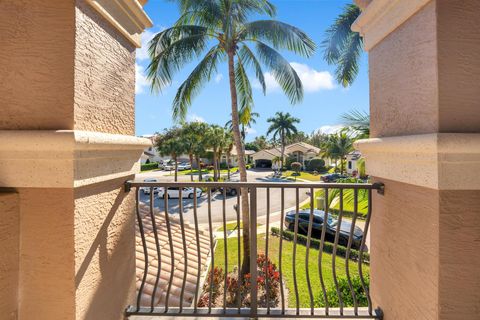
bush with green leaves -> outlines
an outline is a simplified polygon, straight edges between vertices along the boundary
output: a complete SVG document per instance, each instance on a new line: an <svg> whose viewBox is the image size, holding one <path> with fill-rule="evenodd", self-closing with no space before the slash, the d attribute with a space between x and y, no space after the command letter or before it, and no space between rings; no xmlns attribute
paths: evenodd
<svg viewBox="0 0 480 320"><path fill-rule="evenodd" d="M342 298L342 302L344 307L354 307L354 301L351 289L346 276L339 276L338 279L338 283L340 294ZM366 293L362 285L361 278L358 276L351 276L350 278L355 298L359 307L364 307L368 306L368 302ZM339 307L339 300L338 293L334 284L326 288L326 294L329 306L330 307ZM325 298L322 291L314 298L314 306L317 308L325 307ZM368 275L364 276L365 285L368 291L370 281Z"/></svg>
<svg viewBox="0 0 480 320"><path fill-rule="evenodd" d="M141 165L141 171L144 171L157 169L159 164L157 162L154 162L150 163L146 163Z"/></svg>
<svg viewBox="0 0 480 320"><path fill-rule="evenodd" d="M325 166L325 162L323 159L319 158L312 158L307 164L307 171L314 172L312 171L323 172L326 170Z"/></svg>

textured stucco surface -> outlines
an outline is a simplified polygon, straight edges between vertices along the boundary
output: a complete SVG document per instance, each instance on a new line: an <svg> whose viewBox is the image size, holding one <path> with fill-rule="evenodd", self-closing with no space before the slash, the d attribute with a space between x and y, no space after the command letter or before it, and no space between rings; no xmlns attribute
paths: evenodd
<svg viewBox="0 0 480 320"><path fill-rule="evenodd" d="M383 179L378 179L385 184L385 195L379 195L373 192L373 208L371 224L371 264L370 268L371 280L371 293L375 308L379 306L385 314L384 320L428 320L439 319L438 302L439 250L439 196L438 191Z"/></svg>
<svg viewBox="0 0 480 320"><path fill-rule="evenodd" d="M19 198L17 193L5 190L0 190L0 289L0 314L2 319L11 320L17 319L18 305L17 299L18 295L19 261Z"/></svg>
<svg viewBox="0 0 480 320"><path fill-rule="evenodd" d="M428 133L436 132L438 127L438 102L437 73L436 61L437 57L436 42L435 3L431 2L369 51L369 65L371 112L371 136L378 137Z"/></svg>
<svg viewBox="0 0 480 320"><path fill-rule="evenodd" d="M2 100L0 110L0 129L71 129L73 125L73 91L74 83L73 74L75 13L73 1L60 0L7 0L0 3L0 96Z"/></svg>
<svg viewBox="0 0 480 320"><path fill-rule="evenodd" d="M101 16L84 0L76 0L75 16L76 24L75 37L76 41L75 56L75 102L74 129L79 130L94 131L133 135L134 131L135 54L135 47Z"/></svg>
<svg viewBox="0 0 480 320"><path fill-rule="evenodd" d="M440 225L440 258L439 262L441 266L439 276L440 281L439 288L440 309L439 313L440 319L451 319L474 320L479 318L480 312L480 207L480 190L471 190L467 191L440 191L440 213L439 217Z"/></svg>
<svg viewBox="0 0 480 320"><path fill-rule="evenodd" d="M480 132L480 103L478 97L480 90L480 34L479 29L480 1L450 0L436 0L437 8L438 28L437 32L438 38L438 54L439 118L439 126L440 132Z"/></svg>
<svg viewBox="0 0 480 320"><path fill-rule="evenodd" d="M135 228L135 220L134 209L135 205L134 192L125 193L123 187L124 181L134 176L122 178L75 189L75 262L76 310L76 319L120 319L127 305L131 304L134 293L135 279L135 244L134 240Z"/></svg>
<svg viewBox="0 0 480 320"><path fill-rule="evenodd" d="M73 189L26 188L18 189L20 197L20 269L19 292L19 319L30 319L34 318L39 320L64 319L73 319L75 312L74 251L73 220Z"/></svg>

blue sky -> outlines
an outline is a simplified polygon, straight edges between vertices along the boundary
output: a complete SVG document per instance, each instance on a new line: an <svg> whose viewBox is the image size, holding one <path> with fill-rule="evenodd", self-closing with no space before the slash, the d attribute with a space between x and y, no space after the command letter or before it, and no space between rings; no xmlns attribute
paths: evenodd
<svg viewBox="0 0 480 320"><path fill-rule="evenodd" d="M329 132L341 123L341 114L353 109L368 110L369 100L367 57L365 52L362 57L359 76L353 85L346 89L336 83L333 78L334 66L330 66L322 59L322 52L320 48L312 58L306 59L287 52L281 52L293 65L303 81L305 93L303 102L292 106L271 78L266 74L268 88L266 97L258 88L254 90L255 111L259 113L260 117L247 136L247 141L253 140L256 136L265 134L268 128L267 119L279 111L287 112L300 119L299 129L307 133L320 129ZM178 87L196 64L187 65L175 78L172 85L160 94L152 94L144 75L144 71L149 61L144 47L137 51L136 120L136 134L141 135L154 133L172 125L171 108L172 102ZM344 5L352 0L271 0L277 7L277 19L294 25L302 29L318 44L323 40L325 31L339 13ZM226 63L219 66L218 73L194 100L187 117L188 121L202 121L223 125L230 119L230 102ZM154 27L146 31L142 38L142 43L146 44L153 34L173 24L179 15L176 5L165 0L150 0L144 8L154 23ZM255 81L251 80L255 88Z"/></svg>

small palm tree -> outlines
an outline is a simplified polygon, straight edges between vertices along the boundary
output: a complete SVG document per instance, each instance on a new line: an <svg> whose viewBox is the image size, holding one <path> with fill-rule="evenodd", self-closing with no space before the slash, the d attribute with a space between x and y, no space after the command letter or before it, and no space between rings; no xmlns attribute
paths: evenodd
<svg viewBox="0 0 480 320"><path fill-rule="evenodd" d="M264 67L268 68L293 105L303 100L303 88L300 78L287 60L277 50L288 50L305 57L310 57L315 53L316 45L303 31L286 23L269 19L250 22L249 17L253 15L266 15L273 18L277 12L274 6L269 0L176 0L180 7L181 15L175 25L155 35L149 45L149 54L152 60L148 67L148 78L154 91L162 90L171 83L175 73L188 63L197 59L207 52L185 81L179 87L173 102L173 116L177 119L184 119L193 99L207 82L216 74L219 63L227 60L231 100L231 117L235 146L238 154L240 178L243 182L247 181L247 175L243 143L240 131L239 109L251 108L253 104L252 87L246 70L251 67L265 94L266 88L264 73ZM249 228L243 228L243 258L242 275L248 271L250 258L249 239ZM245 189L242 193L242 220L245 225L249 225L249 212L248 193Z"/></svg>
<svg viewBox="0 0 480 320"><path fill-rule="evenodd" d="M298 132L298 130L295 125L301 121L297 118L292 117L289 113L277 112L275 116L266 120L271 124L267 131L267 135L273 134L273 140L280 141L281 147L281 171L283 168L285 156L285 151L286 143L287 139Z"/></svg>
<svg viewBox="0 0 480 320"><path fill-rule="evenodd" d="M370 134L370 118L369 114L363 111L355 110L343 114L341 117L347 128L350 133L355 136L356 139L364 139L369 138Z"/></svg>
<svg viewBox="0 0 480 320"><path fill-rule="evenodd" d="M177 160L179 155L180 155L186 151L186 147L182 138L182 129L175 127L167 130L162 134L158 135L156 140L155 145L160 155L164 156L168 155L172 158L175 164L174 181L178 181L178 164Z"/></svg>
<svg viewBox="0 0 480 320"><path fill-rule="evenodd" d="M253 124L256 124L256 120L260 115L259 113L255 112L251 112L250 108L245 108L247 109L241 110L239 112L239 117L241 134L243 142L245 142L247 131L247 129L250 129ZM231 120L230 120L226 123L226 127L227 127L232 131L233 129Z"/></svg>
<svg viewBox="0 0 480 320"><path fill-rule="evenodd" d="M359 58L363 50L363 40L359 33L351 31L351 26L361 13L360 8L354 4L349 4L344 7L343 12L339 15L331 26L326 30L326 37L321 45L324 51L324 58L329 64L337 66L335 73L337 82L346 87L352 84L358 74L359 68Z"/></svg>
<svg viewBox="0 0 480 320"><path fill-rule="evenodd" d="M195 156L195 158L199 175L199 181L201 178L200 155L204 153L205 149L204 134L207 128L207 124L200 122L191 122L189 123L185 123L182 128L182 139L189 156L191 168L190 172L191 180L193 182L193 160Z"/></svg>
<svg viewBox="0 0 480 320"><path fill-rule="evenodd" d="M341 132L339 133L330 135L323 145L323 155L332 159L340 160L340 167L341 165L340 171L343 175L344 171L344 160L347 154L353 150L353 139L345 132Z"/></svg>
<svg viewBox="0 0 480 320"><path fill-rule="evenodd" d="M206 133L208 144L208 146L212 149L213 157L214 177L214 181L218 181L219 175L218 169L219 167L219 159L221 156L222 149L224 146L225 132L223 128L217 125L212 125Z"/></svg>

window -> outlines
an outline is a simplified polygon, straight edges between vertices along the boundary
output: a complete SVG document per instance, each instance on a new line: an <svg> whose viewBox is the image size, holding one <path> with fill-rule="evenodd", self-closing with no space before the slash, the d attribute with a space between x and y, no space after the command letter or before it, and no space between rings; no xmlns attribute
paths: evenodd
<svg viewBox="0 0 480 320"><path fill-rule="evenodd" d="M352 161L348 161L348 169L352 169Z"/></svg>

